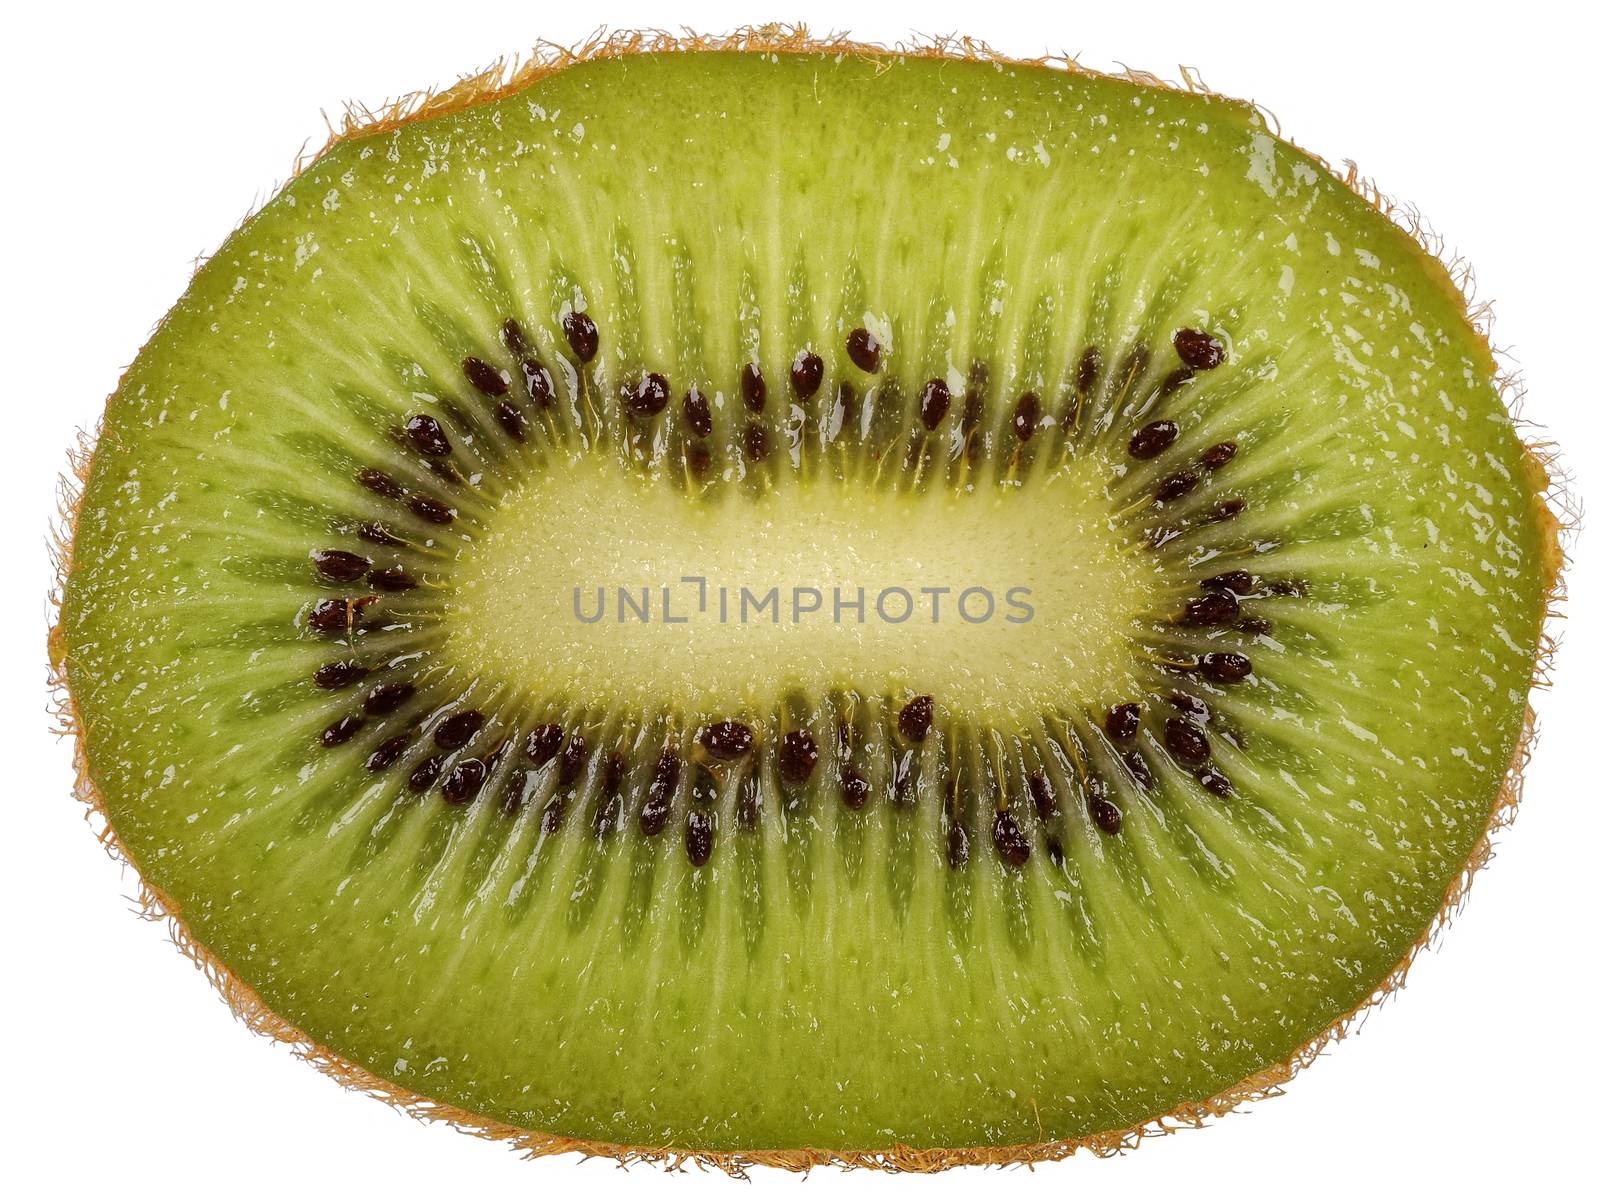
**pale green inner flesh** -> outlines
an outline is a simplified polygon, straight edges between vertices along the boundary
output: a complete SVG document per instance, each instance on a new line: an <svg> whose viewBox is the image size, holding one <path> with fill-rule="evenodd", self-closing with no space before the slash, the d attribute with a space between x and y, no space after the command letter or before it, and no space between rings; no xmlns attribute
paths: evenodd
<svg viewBox="0 0 1600 1200"><path fill-rule="evenodd" d="M311 167L210 259L112 399L81 514L64 613L66 663L95 779L124 845L201 941L309 1037L405 1087L502 1121L591 1139L698 1148L1016 1144L1124 1126L1219 1090L1287 1053L1365 996L1425 928L1484 825L1521 726L1542 605L1537 510L1487 356L1432 262L1329 175L1233 104L1019 66L703 54L585 64L493 105L343 145ZM555 773L537 772L520 808L407 791L421 745L385 773L364 770L376 728L333 750L316 742L353 696L309 683L336 650L300 624L309 603L348 591L318 583L307 555L330 546L363 551L354 524L377 516L413 544L397 556L426 586L383 602L392 622L356 647L425 670L430 705L476 704L493 717L466 755L549 719L583 727L593 749L558 836L539 829ZM551 622L553 583L664 584L687 572L769 587L803 572L817 584L1035 586L1036 623L792 630ZM471 484L450 493L457 521L433 526L354 483L362 466L443 492L386 431L413 413L487 412L460 368L468 354L515 372L498 332L511 315L554 374L558 401L517 446L484 420L471 438L449 425ZM1104 347L1107 373L1140 341L1159 379L1181 326L1225 337L1229 361L1182 392L1179 441L1155 464L1128 460L1126 423L1069 437L1059 421L1084 346ZM641 837L637 806L664 743L684 749L698 721L747 713L763 748L712 797L718 841L705 868L683 852L695 773L685 766L668 829ZM1167 624L1203 574L1234 567L1307 584L1307 595L1248 600L1273 631L1247 640L1254 675L1228 689L1172 679L1156 658L1242 644L1239 634ZM1212 796L1158 742L1178 685L1211 704L1213 757L1237 794ZM1160 551L1141 550L1153 481L1225 438L1239 457L1161 515L1190 529ZM915 690L941 698L907 808L887 802L896 706ZM1106 702L1141 699L1153 789L1137 788L1097 730ZM877 397L893 377L913 402L863 436L825 417L840 383ZM712 473L686 482L680 399L691 382L713 397ZM752 359L766 372L770 458L747 461L738 370ZM769 750L781 727L813 730L822 756L806 788L783 785ZM848 716L873 797L859 813L840 805L834 725ZM646 369L671 379L674 403L653 423L623 417L617 390ZM609 752L626 759L624 827L602 842L589 826ZM970 792L971 861L950 869L944 790L955 775ZM1034 848L1022 869L1001 865L987 833L1003 795ZM574 307L594 316L602 352L579 378L560 330ZM936 435L919 441L914 389L944 377L956 399ZM844 358L844 335L863 324L882 335L885 371L869 378ZM817 402L794 404L787 365L808 346L827 363ZM1123 829L1107 836L1086 814L1084 773L1107 780ZM1018 396L1034 390L1049 418L1022 451L1008 432ZM1020 800L1030 771L1051 779L1061 812L1045 829ZM756 829L737 828L738 778L754 769L766 800ZM960 421L977 361L988 368L973 457ZM1228 495L1249 500L1239 518L1211 528L1198 517Z"/></svg>
<svg viewBox="0 0 1600 1200"><path fill-rule="evenodd" d="M975 496L940 488L921 493L881 490L828 478L771 490L753 500L699 504L673 483L581 459L566 469L537 477L501 504L482 543L468 552L453 582L448 657L463 667L543 696L644 711L668 697L685 712L728 716L769 711L790 692L932 693L951 711L1011 732L1041 711L1070 706L1097 712L1135 690L1133 620L1158 601L1151 556L1113 534L1106 514L1104 463L1082 458L1028 489L987 489Z"/></svg>

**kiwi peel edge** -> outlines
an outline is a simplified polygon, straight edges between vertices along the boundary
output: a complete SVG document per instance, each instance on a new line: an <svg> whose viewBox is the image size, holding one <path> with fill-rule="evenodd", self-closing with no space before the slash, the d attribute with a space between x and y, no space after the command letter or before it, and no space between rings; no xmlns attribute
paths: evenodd
<svg viewBox="0 0 1600 1200"><path fill-rule="evenodd" d="M821 1165L926 1173L958 1166L1028 1164L1064 1159L1081 1150L1102 1158L1132 1149L1149 1137L1199 1127L1244 1105L1274 1096L1328 1046L1356 1030L1366 1014L1403 986L1412 965L1462 910L1475 876L1493 857L1493 839L1514 820L1536 736L1535 712L1530 704L1488 818L1462 868L1445 889L1436 915L1367 997L1281 1060L1200 1101L1185 1103L1135 1124L1075 1138L998 1146L947 1148L898 1145L867 1149L697 1150L585 1140L507 1125L441 1102L376 1075L319 1043L269 1008L250 986L190 933L178 905L149 882L113 825L93 778L82 726L67 675L60 612L83 492L91 473L98 434L84 432L61 480L51 546L54 581L48 639L50 707L55 733L73 741L74 794L110 857L135 872L140 915L164 923L173 942L215 988L236 1017L254 1032L289 1045L293 1053L342 1085L382 1100L418 1120L438 1120L480 1138L507 1143L528 1157L570 1153L674 1169L693 1163L743 1178L752 1165L802 1172ZM342 142L499 100L569 66L598 59L653 53L708 51L852 55L891 69L897 57L960 59L1120 79L1149 87L1214 95L1189 67L1176 83L1139 70L1095 71L1064 55L1017 59L967 37L921 37L893 47L857 42L840 33L814 37L803 24L771 24L714 35L658 31L598 31L576 48L540 41L526 58L503 59L445 89L413 92L374 109L352 103L322 149L296 159L295 176ZM1490 343L1491 305L1473 300L1473 273L1463 258L1447 256L1442 241L1416 209L1390 200L1347 159L1343 170L1329 172L1410 239L1422 264L1457 300L1510 415L1523 433L1524 465L1540 509L1543 619L1534 659L1532 688L1546 687L1556 642L1548 627L1565 598L1562 570L1578 523L1556 447L1521 415L1524 386ZM1278 121L1249 101L1231 101L1259 113L1278 137Z"/></svg>

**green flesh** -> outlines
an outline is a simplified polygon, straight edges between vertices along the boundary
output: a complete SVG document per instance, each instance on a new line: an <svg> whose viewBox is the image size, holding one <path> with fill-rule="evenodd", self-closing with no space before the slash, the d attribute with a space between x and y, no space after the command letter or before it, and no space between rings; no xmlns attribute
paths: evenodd
<svg viewBox="0 0 1600 1200"><path fill-rule="evenodd" d="M209 260L112 398L81 510L63 614L65 663L94 779L122 842L202 944L315 1041L405 1088L509 1124L601 1141L714 1150L1008 1145L1070 1138L1141 1122L1279 1061L1369 994L1427 926L1484 827L1520 732L1543 608L1539 510L1488 356L1435 263L1336 180L1235 103L1018 66L788 55L681 54L589 62L492 104L337 145ZM471 804L407 790L425 738L384 773L362 767L386 725L327 750L316 739L360 697L308 681L340 649L302 626L312 601L369 590L319 582L307 554L332 547L407 566L426 586L379 602L395 628L361 634L351 655L425 673L413 717L463 697L491 716L464 756L517 737ZM756 583L1034 585L1038 625L862 626L860 641L759 625L674 636L659 623L590 630L559 612L572 584L669 585L686 573ZM1183 432L1151 463L1127 457L1132 418L1114 385L1134 343L1151 348L1143 392L1177 365L1171 337L1187 326L1225 338L1229 357L1154 409ZM540 832L555 768L527 773L522 804L504 802L526 732L542 720L583 727L591 753L555 833ZM1306 592L1244 599L1268 634L1171 624L1204 576L1239 567ZM1213 796L1160 743L1178 688L1208 700L1211 752L1236 794ZM746 720L759 746L698 798L689 742L702 720ZM441 484L385 432L418 411L440 415L470 486ZM888 799L898 706L922 691L938 705L904 805ZM499 431L460 366L468 355L505 370L532 423L520 447ZM1099 729L1107 705L1139 700L1153 789L1137 786ZM459 518L434 526L355 484L365 466L450 499ZM513 316L557 383L555 408L536 414L499 332ZM643 837L637 812L662 745L685 758L666 831ZM1240 452L1183 499L1152 509L1151 484L1225 438ZM681 397L691 382L712 398L711 471L687 478ZM1162 669L1156 658L1242 649L1255 673L1227 688ZM739 370L763 365L771 456L746 459ZM670 380L673 404L654 421L625 418L617 391L646 370ZM601 340L579 396L561 320L573 306L592 314ZM871 798L859 812L841 805L836 724L847 716ZM804 787L780 779L777 735L804 726L821 754ZM624 756L621 827L602 841L591 830L609 753ZM1004 795L1033 851L1020 869L1001 863L989 832ZM868 434L828 422L840 382L881 400ZM1062 431L1084 347L1106 360L1073 434ZM950 381L951 414L924 438L915 397L932 376ZM685 813L716 812L713 856L699 869L685 856ZM827 366L815 400L794 400L787 367L808 346ZM864 324L886 343L878 376L849 363L844 336ZM1091 774L1123 813L1119 836L1098 829L1084 803ZM1050 418L1024 446L1011 431L1018 396L1033 390ZM389 552L353 534L374 519L416 544ZM1041 823L1024 780L1048 777L1061 811ZM970 833L970 862L948 864L951 820ZM1228 496L1249 507L1211 526L1199 517ZM752 829L738 819L754 778L763 804ZM983 411L962 436L966 396L982 390ZM1183 532L1150 550L1153 527Z"/></svg>

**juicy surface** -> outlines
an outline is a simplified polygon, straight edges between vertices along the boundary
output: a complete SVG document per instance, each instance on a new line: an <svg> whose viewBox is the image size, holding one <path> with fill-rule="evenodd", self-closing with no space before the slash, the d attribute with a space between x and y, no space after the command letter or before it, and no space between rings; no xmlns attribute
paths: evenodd
<svg viewBox="0 0 1600 1200"><path fill-rule="evenodd" d="M81 513L63 617L67 667L96 783L124 844L198 937L278 1011L324 1045L411 1089L513 1124L599 1140L702 1148L1014 1144L1138 1123L1277 1061L1363 998L1427 925L1484 824L1521 725L1542 605L1536 506L1487 356L1433 262L1332 178L1232 103L1015 66L824 56L684 55L587 63L494 104L335 147L211 258L112 398ZM713 480L695 504L831 506L868 478L857 458L767 458L768 492L740 477L739 366L759 360L772 389L764 421L788 416L787 365L807 345L826 361L825 396L848 371L842 340L857 325L880 332L888 375L969 389L972 362L987 363L986 430L1001 431L1026 388L1058 407L1085 344L1168 346L1180 324L1223 332L1230 362L1196 388L1175 454L1234 437L1243 448L1227 486L1251 504L1224 534L1183 538L1139 568L1102 564L1126 645L1206 648L1214 632L1162 625L1142 573L1172 580L1174 605L1209 563L1309 581L1309 597L1260 600L1274 628L1251 641L1252 681L1208 698L1230 736L1212 740L1237 794L1219 800L1151 744L1154 790L1133 789L1092 731L1121 674L1155 696L1172 682L1135 653L1049 691L1050 658L1012 693L1005 649L988 680L970 668L965 714L1006 729L993 744L940 717L912 806L884 803L893 738L869 736L858 752L876 798L858 813L837 803L833 724L847 706L868 730L893 727L885 689L959 690L933 645L863 647L835 678L799 680L822 757L808 789L788 789L762 757L766 819L738 833L736 788L717 794L719 842L707 868L685 861L682 805L667 836L542 836L541 809L557 781L541 775L523 806L452 805L360 768L368 745L314 746L343 702L307 682L328 651L296 623L321 588L306 561L373 503L351 477L363 464L401 470L386 428L443 397L469 402L461 359L508 362L497 335L514 314L556 373L554 433L522 452L487 435L454 531L388 517L453 584L464 624L388 635L399 653L439 652L469 695L534 694L559 669L569 692L550 712L594 717L593 743L626 752L628 803L636 804L662 743L714 714L680 706L681 658L652 677L647 643L544 663L525 629L497 647L492 589L466 585L517 528L497 500L573 477L592 490L612 471L672 475L678 395L692 381L717 397ZM1017 797L1034 766L1055 782L1062 861L1003 867L987 844L995 793ZM955 418L939 430L935 505L989 505L1006 478L1006 453L961 476ZM1021 744L1064 744L1071 728L1117 791L1123 832L1105 837L1086 812L1078 763L1027 759ZM1064 506L1068 527L1123 511L1156 468L1100 454L1114 478ZM948 870L944 777L986 778L966 869ZM602 336L584 421L560 323L574 307L592 313ZM654 428L621 416L618 387L648 369L672 380L674 405ZM753 681L713 650L689 696L730 703ZM1057 429L1019 473L1033 490L1068 444ZM1061 532L1043 521L1017 556L1047 559ZM879 672L852 707L829 690L866 669ZM603 773L591 761L573 804L594 805ZM707 564L663 562L658 584Z"/></svg>

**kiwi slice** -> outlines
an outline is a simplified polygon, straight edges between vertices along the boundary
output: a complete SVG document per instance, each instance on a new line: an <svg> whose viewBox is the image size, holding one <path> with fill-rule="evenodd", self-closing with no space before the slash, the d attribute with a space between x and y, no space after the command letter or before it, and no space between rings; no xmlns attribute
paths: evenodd
<svg viewBox="0 0 1600 1200"><path fill-rule="evenodd" d="M708 45L617 44L480 81L340 136L202 267L111 397L78 503L52 656L82 740L83 794L238 1009L350 1083L531 1149L803 1165L828 1159L921 1168L1107 1149L1271 1091L1404 967L1459 890L1513 788L1557 555L1543 472L1499 399L1495 362L1445 269L1346 181L1270 132L1255 108L1212 95L1024 63L755 37Z"/></svg>

